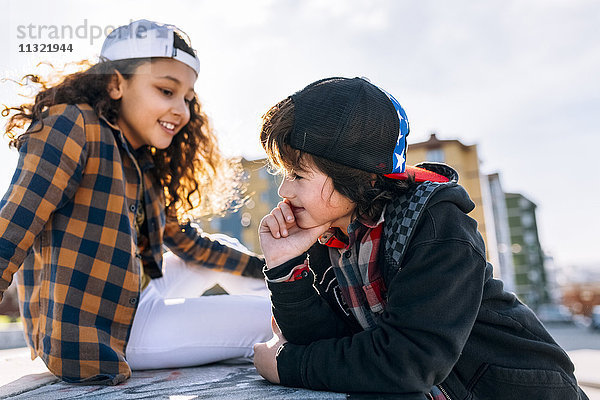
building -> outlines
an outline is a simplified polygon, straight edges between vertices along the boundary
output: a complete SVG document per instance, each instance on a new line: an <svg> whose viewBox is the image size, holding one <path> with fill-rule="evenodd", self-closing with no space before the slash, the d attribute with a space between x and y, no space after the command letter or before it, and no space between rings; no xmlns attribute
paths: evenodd
<svg viewBox="0 0 600 400"><path fill-rule="evenodd" d="M519 298L535 310L538 305L549 302L546 272L544 266L544 255L539 240L535 211L537 205L521 194L515 193L506 193L505 197L511 240L511 247L515 276L515 292Z"/></svg>
<svg viewBox="0 0 600 400"><path fill-rule="evenodd" d="M514 268L513 259L511 248L511 241L510 228L508 222L508 214L506 206L505 196L498 172L487 176L489 187L489 191L491 199L491 203L495 234L496 250L497 259L492 261L494 267L500 269L500 275L504 283L505 290L515 292Z"/></svg>

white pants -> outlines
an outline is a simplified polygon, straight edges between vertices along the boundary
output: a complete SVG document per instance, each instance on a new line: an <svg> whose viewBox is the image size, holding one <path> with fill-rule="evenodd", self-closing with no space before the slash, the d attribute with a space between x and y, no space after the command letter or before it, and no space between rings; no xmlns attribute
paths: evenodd
<svg viewBox="0 0 600 400"><path fill-rule="evenodd" d="M271 320L271 308L264 280L239 276L196 266L188 266L182 259L168 252L164 259L164 277L152 280L141 295L126 350L126 359L133 370L185 367L232 359L244 359L249 361L253 354L253 344L269 340L272 336ZM203 292L218 284L231 295L200 296Z"/></svg>

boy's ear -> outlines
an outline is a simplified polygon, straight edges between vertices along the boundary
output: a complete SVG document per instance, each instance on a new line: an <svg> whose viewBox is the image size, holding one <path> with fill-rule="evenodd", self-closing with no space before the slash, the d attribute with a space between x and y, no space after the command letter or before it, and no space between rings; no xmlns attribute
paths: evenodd
<svg viewBox="0 0 600 400"><path fill-rule="evenodd" d="M123 93L123 88L125 80L119 71L115 70L107 87L108 95L114 100L118 100L122 97Z"/></svg>
<svg viewBox="0 0 600 400"><path fill-rule="evenodd" d="M377 176L374 174L371 175L370 185L371 187L375 187L376 182L377 180Z"/></svg>

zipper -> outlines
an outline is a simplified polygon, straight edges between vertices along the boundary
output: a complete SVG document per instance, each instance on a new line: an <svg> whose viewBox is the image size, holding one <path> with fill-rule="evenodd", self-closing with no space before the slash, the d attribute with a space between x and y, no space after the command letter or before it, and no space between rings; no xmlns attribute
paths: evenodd
<svg viewBox="0 0 600 400"><path fill-rule="evenodd" d="M447 400L452 400L452 399L448 393L446 391L440 383L438 386L437 384L437 386L444 395L445 396Z"/></svg>

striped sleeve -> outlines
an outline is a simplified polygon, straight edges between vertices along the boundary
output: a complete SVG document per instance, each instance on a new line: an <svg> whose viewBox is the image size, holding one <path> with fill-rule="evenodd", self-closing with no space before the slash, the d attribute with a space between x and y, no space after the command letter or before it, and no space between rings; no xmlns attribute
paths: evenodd
<svg viewBox="0 0 600 400"><path fill-rule="evenodd" d="M0 202L0 299L12 280L13 275L21 265L33 244L35 238L42 230L54 210L65 204L74 194L81 179L85 161L85 142L84 121L80 110L75 105L59 105L50 108L41 123L32 124L19 151L19 160L9 188Z"/></svg>
<svg viewBox="0 0 600 400"><path fill-rule="evenodd" d="M190 223L181 224L175 219L167 219L164 236L164 243L177 255L186 261L198 263L205 267L223 271L231 272L235 274L259 278L263 278L262 269L264 265L264 259L249 251L235 248L216 239L196 228Z"/></svg>

